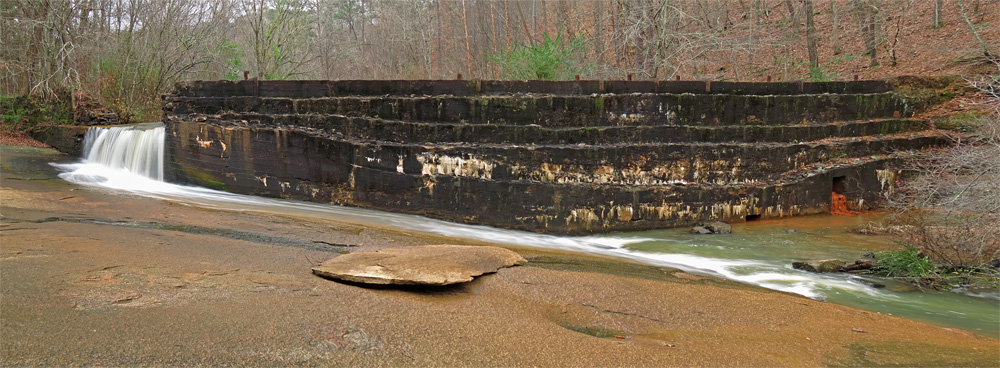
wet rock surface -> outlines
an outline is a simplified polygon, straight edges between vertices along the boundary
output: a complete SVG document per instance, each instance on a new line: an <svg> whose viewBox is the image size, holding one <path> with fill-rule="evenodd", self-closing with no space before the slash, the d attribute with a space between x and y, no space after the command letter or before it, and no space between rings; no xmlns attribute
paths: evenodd
<svg viewBox="0 0 1000 368"><path fill-rule="evenodd" d="M852 263L846 264L840 268L840 271L845 272L857 272L869 270L875 266L873 262L869 260L857 260Z"/></svg>
<svg viewBox="0 0 1000 368"><path fill-rule="evenodd" d="M371 252L352 253L339 256L329 260L312 269L313 273L323 277L337 280L369 284L414 285L434 285L441 286L472 281L474 277L495 272L499 269L525 263L527 261L515 252L503 248L483 246L438 245L394 248Z"/></svg>
<svg viewBox="0 0 1000 368"><path fill-rule="evenodd" d="M811 272L823 273L836 272L840 272L841 268L845 266L846 262L834 259L828 259L826 260L815 260L796 262L792 263L793 268Z"/></svg>
<svg viewBox="0 0 1000 368"><path fill-rule="evenodd" d="M690 229L690 233L695 234L704 234L702 235L708 234L712 234L712 231L708 229L703 226L695 226Z"/></svg>
<svg viewBox="0 0 1000 368"><path fill-rule="evenodd" d="M728 224L721 222L716 221L714 222L710 222L697 225L691 228L690 233L695 234L732 234L732 226Z"/></svg>
<svg viewBox="0 0 1000 368"><path fill-rule="evenodd" d="M0 358L5 366L239 366L272 367L304 366L427 367L532 366L671 367L686 366L994 366L1000 359L1000 343L996 339L703 276L694 276L665 268L551 250L516 248L532 262L493 274L483 281L413 291L394 288L361 288L316 277L307 268L334 255L334 249L300 246L318 239L335 244L363 244L365 250L444 243L439 236L402 232L360 219L317 217L212 209L76 186L58 179L48 162L69 158L51 152L35 157L40 150L12 150L0 145L0 237L0 296ZM296 239L273 244L245 233ZM83 216L103 221L38 221ZM171 226L122 226L126 222ZM209 225L226 231L200 231Z"/></svg>

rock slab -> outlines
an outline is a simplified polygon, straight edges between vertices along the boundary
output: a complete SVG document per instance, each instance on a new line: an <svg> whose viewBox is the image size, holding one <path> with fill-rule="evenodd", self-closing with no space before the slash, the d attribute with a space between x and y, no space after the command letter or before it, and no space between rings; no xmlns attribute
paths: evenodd
<svg viewBox="0 0 1000 368"><path fill-rule="evenodd" d="M311 269L315 275L337 280L370 284L417 285L448 285L472 281L474 277L487 273L493 273L502 268L522 264L527 261L515 252L502 248L485 246L435 245L393 248L372 252L352 253L333 258Z"/></svg>
<svg viewBox="0 0 1000 368"><path fill-rule="evenodd" d="M697 225L690 229L690 233L695 234L732 234L732 226L723 222L715 221Z"/></svg>
<svg viewBox="0 0 1000 368"><path fill-rule="evenodd" d="M846 262L834 259L829 259L825 260L814 260L798 262L793 262L792 264L793 268L818 273L839 272L843 266L845 266Z"/></svg>

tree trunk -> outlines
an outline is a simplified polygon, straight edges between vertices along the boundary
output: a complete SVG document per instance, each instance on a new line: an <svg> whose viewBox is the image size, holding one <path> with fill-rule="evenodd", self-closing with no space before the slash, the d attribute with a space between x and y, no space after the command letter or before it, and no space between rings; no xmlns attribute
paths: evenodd
<svg viewBox="0 0 1000 368"><path fill-rule="evenodd" d="M960 7L962 17L967 24L970 30L982 48L983 50L983 56L988 59L992 59L992 55L990 51L989 46L982 38L978 31L976 26L972 22L967 13L963 0L957 0Z"/></svg>
<svg viewBox="0 0 1000 368"><path fill-rule="evenodd" d="M465 42L467 58L467 65L468 75L471 80L472 74L472 61L470 43L469 35L468 30L468 26L466 6L465 0L462 0L463 22L465 37Z"/></svg>
<svg viewBox="0 0 1000 368"><path fill-rule="evenodd" d="M796 20L796 13L794 3L792 0L784 0L784 3L787 9L789 18L793 24Z"/></svg>
<svg viewBox="0 0 1000 368"><path fill-rule="evenodd" d="M831 38L833 43L833 51L834 55L838 55L843 52L840 41L839 32L839 16L837 10L836 4L834 1L830 1L830 13L832 20Z"/></svg>
<svg viewBox="0 0 1000 368"><path fill-rule="evenodd" d="M814 23L813 4L812 0L803 0L803 14L805 12L807 49L810 67L810 73L813 80L819 79L820 69L817 48L817 38Z"/></svg>
<svg viewBox="0 0 1000 368"><path fill-rule="evenodd" d="M935 0L934 6L933 17L933 22L932 27L937 28L941 27L943 22L942 21L943 0Z"/></svg>
<svg viewBox="0 0 1000 368"><path fill-rule="evenodd" d="M491 38L490 40L493 52L493 54L497 54L498 52L497 32L494 8L494 2L489 2L489 7L491 26Z"/></svg>
<svg viewBox="0 0 1000 368"><path fill-rule="evenodd" d="M505 47L505 51L510 51L511 41L510 17L508 0L504 0L505 23L506 39Z"/></svg>
<svg viewBox="0 0 1000 368"><path fill-rule="evenodd" d="M860 29L865 48L865 55L870 56L870 63L869 67L873 68L879 66L877 55L877 48L880 42L880 29L877 16L878 8L875 3L876 0L852 0L856 18L860 25Z"/></svg>
<svg viewBox="0 0 1000 368"><path fill-rule="evenodd" d="M596 26L597 24L596 35L597 65L605 65L605 61L604 56L605 56L604 31L604 0L598 0L596 4Z"/></svg>
<svg viewBox="0 0 1000 368"><path fill-rule="evenodd" d="M435 7L437 28L436 51L436 57L434 60L433 72L436 78L443 78L442 68L441 66L443 57L442 54L442 39L444 38L442 24L442 19L440 6L441 4L441 0L435 1Z"/></svg>
<svg viewBox="0 0 1000 368"><path fill-rule="evenodd" d="M876 25L874 23L874 15L869 15L867 24L865 27L864 33L866 34L865 39L867 51L867 54L870 58L870 63L869 67L872 68L879 66L879 63L877 57L877 45L878 45Z"/></svg>

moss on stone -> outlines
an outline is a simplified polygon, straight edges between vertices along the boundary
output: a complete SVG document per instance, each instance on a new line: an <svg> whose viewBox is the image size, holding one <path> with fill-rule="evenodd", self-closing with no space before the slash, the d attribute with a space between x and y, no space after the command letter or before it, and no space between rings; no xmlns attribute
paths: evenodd
<svg viewBox="0 0 1000 368"><path fill-rule="evenodd" d="M963 132L970 132L975 130L984 123L983 117L974 113L959 113L938 118L933 120L936 128L944 130Z"/></svg>
<svg viewBox="0 0 1000 368"><path fill-rule="evenodd" d="M226 191L226 186L224 182L218 180L210 174L194 169L188 166L183 166L182 169L186 177L197 184L212 189Z"/></svg>
<svg viewBox="0 0 1000 368"><path fill-rule="evenodd" d="M925 367L936 366L983 367L996 365L995 355L990 352L921 343L900 341L888 341L884 342L860 342L843 346L843 350L837 350L827 355L828 366L833 367L907 367L920 366Z"/></svg>
<svg viewBox="0 0 1000 368"><path fill-rule="evenodd" d="M596 337L601 338L610 338L623 337L629 335L622 331L614 330L597 326L561 326L573 331Z"/></svg>
<svg viewBox="0 0 1000 368"><path fill-rule="evenodd" d="M605 98L601 96L600 96L593 98L594 107L594 111L595 115L599 116L603 116L604 115L605 107Z"/></svg>

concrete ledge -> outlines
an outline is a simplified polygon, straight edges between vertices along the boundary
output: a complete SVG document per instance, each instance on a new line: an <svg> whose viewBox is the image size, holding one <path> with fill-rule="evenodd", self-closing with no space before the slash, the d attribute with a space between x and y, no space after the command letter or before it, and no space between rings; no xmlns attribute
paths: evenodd
<svg viewBox="0 0 1000 368"><path fill-rule="evenodd" d="M348 96L379 96L442 95L465 96L533 93L537 94L570 95L650 93L674 93L764 95L787 95L825 93L839 93L860 94L883 93L892 90L887 81L809 82L781 82L767 83L700 81L626 81L618 80L544 81L450 80L382 80L296 81L191 81L174 84L176 96L197 97L233 97L237 96L309 98Z"/></svg>
<svg viewBox="0 0 1000 368"><path fill-rule="evenodd" d="M45 125L38 125L31 129L30 134L33 138L39 141L55 148L61 152L75 156L82 156L84 136L89 127L81 126Z"/></svg>
<svg viewBox="0 0 1000 368"><path fill-rule="evenodd" d="M403 97L335 97L302 99L267 97L197 97L167 96L164 107L166 113L175 115L238 112L265 114L341 115L411 121L456 122L475 124L534 125L557 127L673 125L784 125L911 116L912 110L906 100L893 93L843 95L821 94L786 96L666 94L622 94L587 96L495 96L473 97L437 96Z"/></svg>
<svg viewBox="0 0 1000 368"><path fill-rule="evenodd" d="M832 137L861 137L921 131L930 127L928 121L911 119L885 119L828 123L788 125L732 125L726 126L670 125L568 127L546 127L539 125L515 125L426 121L420 122L340 115L233 113L233 112L203 116L206 122L217 124L233 124L257 127L276 127L295 126L312 128L363 139L408 143L502 143L519 145L596 144L682 143L687 142L715 143L756 142L806 142Z"/></svg>

